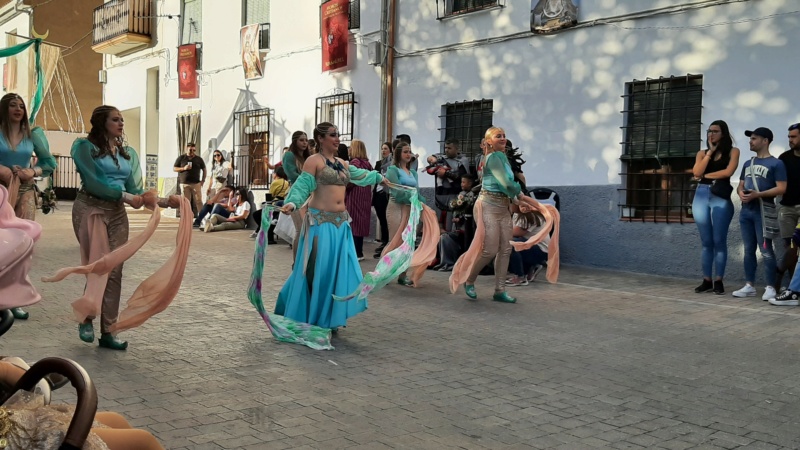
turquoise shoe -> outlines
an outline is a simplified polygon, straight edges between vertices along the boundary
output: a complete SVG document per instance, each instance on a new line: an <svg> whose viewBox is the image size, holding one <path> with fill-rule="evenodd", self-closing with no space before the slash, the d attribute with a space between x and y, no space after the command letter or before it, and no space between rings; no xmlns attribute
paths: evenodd
<svg viewBox="0 0 800 450"><path fill-rule="evenodd" d="M100 347L108 348L115 350L124 350L128 347L128 342L117 339L116 337L109 333L102 333L100 338L98 342Z"/></svg>
<svg viewBox="0 0 800 450"><path fill-rule="evenodd" d="M409 286L413 285L413 282L406 276L400 276L397 281L398 283L399 284L405 286Z"/></svg>
<svg viewBox="0 0 800 450"><path fill-rule="evenodd" d="M466 295L471 299L476 299L477 297L477 293L476 293L474 284L465 284L464 286Z"/></svg>
<svg viewBox="0 0 800 450"><path fill-rule="evenodd" d="M88 322L79 324L79 336L81 340L88 343L93 343L95 336L93 326L91 322Z"/></svg>
<svg viewBox="0 0 800 450"><path fill-rule="evenodd" d="M505 292L498 292L500 293L495 293L493 296L493 301L496 301L506 303L516 303L516 298L512 297Z"/></svg>
<svg viewBox="0 0 800 450"><path fill-rule="evenodd" d="M11 308L12 313L15 319L20 320L27 320L29 317L29 313L23 310L22 308L17 307L15 308Z"/></svg>

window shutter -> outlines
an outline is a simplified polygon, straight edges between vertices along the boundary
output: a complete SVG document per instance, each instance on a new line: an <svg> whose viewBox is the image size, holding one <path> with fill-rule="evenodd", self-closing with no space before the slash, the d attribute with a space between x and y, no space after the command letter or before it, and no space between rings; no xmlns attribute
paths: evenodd
<svg viewBox="0 0 800 450"><path fill-rule="evenodd" d="M197 42L202 42L202 0L183 0L183 7L181 33L181 43L185 44Z"/></svg>
<svg viewBox="0 0 800 450"><path fill-rule="evenodd" d="M270 23L270 0L245 0L245 22L243 25L259 24Z"/></svg>

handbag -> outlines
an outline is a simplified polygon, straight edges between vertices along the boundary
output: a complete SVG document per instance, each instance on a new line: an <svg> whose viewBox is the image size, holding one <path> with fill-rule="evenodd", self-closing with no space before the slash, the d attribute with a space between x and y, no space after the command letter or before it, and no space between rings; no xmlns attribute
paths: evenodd
<svg viewBox="0 0 800 450"><path fill-rule="evenodd" d="M780 230L779 226L777 206L774 202L775 201L769 202L761 198L760 201L762 221L762 227L763 237L766 239L775 240L780 238ZM752 168L754 164L754 157L751 160L751 170L750 175L755 191L760 192L758 185L754 176Z"/></svg>
<svg viewBox="0 0 800 450"><path fill-rule="evenodd" d="M294 222L289 214L281 214L277 221L274 231L275 234L283 240L291 244L292 244L296 233Z"/></svg>
<svg viewBox="0 0 800 450"><path fill-rule="evenodd" d="M718 197L725 199L730 199L733 191L733 188L728 177L727 179L722 179L714 180L711 185L710 190L712 194Z"/></svg>

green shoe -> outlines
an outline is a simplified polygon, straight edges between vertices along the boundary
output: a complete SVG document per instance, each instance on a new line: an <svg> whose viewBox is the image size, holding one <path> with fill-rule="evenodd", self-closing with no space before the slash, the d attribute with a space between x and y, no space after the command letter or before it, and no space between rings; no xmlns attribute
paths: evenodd
<svg viewBox="0 0 800 450"><path fill-rule="evenodd" d="M495 293L493 296L493 301L495 301L507 303L516 303L516 298L512 297L505 292L498 292L500 293Z"/></svg>
<svg viewBox="0 0 800 450"><path fill-rule="evenodd" d="M81 340L88 343L93 343L95 336L93 326L91 322L88 322L79 324L79 336Z"/></svg>
<svg viewBox="0 0 800 450"><path fill-rule="evenodd" d="M397 281L398 283L399 284L405 286L410 286L414 283L406 276L400 276Z"/></svg>
<svg viewBox="0 0 800 450"><path fill-rule="evenodd" d="M466 295L471 299L476 299L477 297L477 293L476 293L474 284L465 284L464 286Z"/></svg>
<svg viewBox="0 0 800 450"><path fill-rule="evenodd" d="M22 320L27 320L29 317L29 313L25 311L21 308L17 307L18 308L11 308L12 313L15 319Z"/></svg>
<svg viewBox="0 0 800 450"><path fill-rule="evenodd" d="M128 342L117 339L116 337L109 333L102 333L100 338L98 341L100 347L108 348L115 350L124 350L128 347Z"/></svg>

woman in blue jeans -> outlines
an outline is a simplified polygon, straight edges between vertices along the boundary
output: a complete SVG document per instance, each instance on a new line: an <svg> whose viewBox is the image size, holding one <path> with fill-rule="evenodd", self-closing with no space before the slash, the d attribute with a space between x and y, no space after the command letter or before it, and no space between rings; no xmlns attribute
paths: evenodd
<svg viewBox="0 0 800 450"><path fill-rule="evenodd" d="M707 131L707 149L698 151L693 169L693 174L698 183L692 206L693 216L699 231L702 247L702 259L703 281L694 291L700 293L711 291L719 295L724 294L723 280L727 259L727 239L728 231L734 212L731 196L732 190L730 179L738 166L740 153L739 149L733 146L733 141L727 123L720 119L711 123ZM727 195L712 193L712 186L718 182L722 188L727 188ZM716 277L712 279L714 266L716 270Z"/></svg>

